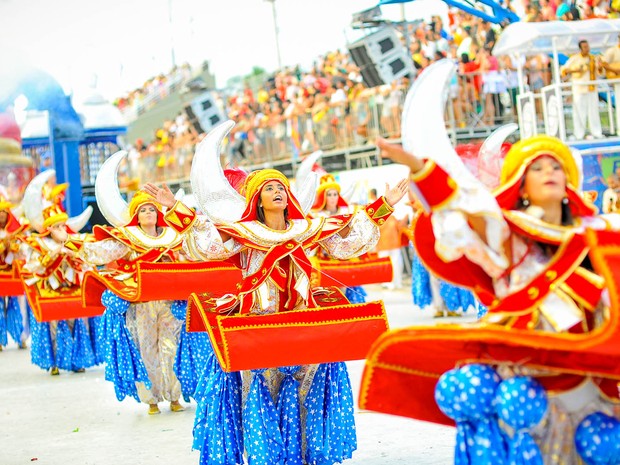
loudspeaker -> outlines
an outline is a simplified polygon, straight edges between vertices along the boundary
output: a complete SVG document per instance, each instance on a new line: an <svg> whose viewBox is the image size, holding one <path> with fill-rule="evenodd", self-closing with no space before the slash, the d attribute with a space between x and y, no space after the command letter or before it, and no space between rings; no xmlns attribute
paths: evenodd
<svg viewBox="0 0 620 465"><path fill-rule="evenodd" d="M399 39L394 28L386 26L373 33L349 45L348 48L354 61L359 68L366 86L371 87L390 83L396 79L407 76L412 77L415 73L412 59Z"/></svg>
<svg viewBox="0 0 620 465"><path fill-rule="evenodd" d="M215 98L212 92L208 91L203 93L191 101L189 105L186 105L184 109L187 115L189 122L197 133L205 133L210 131L215 126L224 120L224 117L219 108L215 102Z"/></svg>

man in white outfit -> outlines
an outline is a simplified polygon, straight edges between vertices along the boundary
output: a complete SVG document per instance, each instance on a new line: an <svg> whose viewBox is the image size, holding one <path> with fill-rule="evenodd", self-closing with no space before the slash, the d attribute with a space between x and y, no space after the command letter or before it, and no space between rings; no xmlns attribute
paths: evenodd
<svg viewBox="0 0 620 465"><path fill-rule="evenodd" d="M601 68L605 70L607 79L620 79L620 34L618 37L619 40L617 44L607 49L604 53L601 62ZM614 92L614 99L616 111L616 124L615 131L616 135L620 135L620 80L619 80L613 84Z"/></svg>
<svg viewBox="0 0 620 465"><path fill-rule="evenodd" d="M565 76L569 75L572 82L573 100L573 117L574 135L576 139L585 139L586 122L589 127L591 135L595 138L603 138L599 113L598 108L598 100L597 85L588 83L597 79L598 64L595 57L590 54L590 48L589 44L585 39L579 42L580 53L571 56L562 69L562 75Z"/></svg>

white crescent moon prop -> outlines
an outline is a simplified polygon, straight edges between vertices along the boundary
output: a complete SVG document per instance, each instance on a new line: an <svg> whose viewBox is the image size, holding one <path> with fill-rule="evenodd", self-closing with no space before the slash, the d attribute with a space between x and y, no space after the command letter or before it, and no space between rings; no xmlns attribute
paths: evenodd
<svg viewBox="0 0 620 465"><path fill-rule="evenodd" d="M322 155L324 153L319 150L307 156L300 165L297 171L295 186L293 193L297 199L305 216L307 215L314 203L316 193L319 183L319 176L316 172L312 171L313 166Z"/></svg>
<svg viewBox="0 0 620 465"><path fill-rule="evenodd" d="M478 176L481 182L489 189L494 189L498 187L500 182L501 167L504 161L499 156L502 145L508 137L518 129L518 125L514 123L509 123L498 128L485 140L479 151L478 158Z"/></svg>
<svg viewBox="0 0 620 465"><path fill-rule="evenodd" d="M93 210L92 206L89 205L81 214L74 217L69 218L66 223L69 228L73 231L78 232L85 227L89 220L92 214Z"/></svg>
<svg viewBox="0 0 620 465"><path fill-rule="evenodd" d="M98 206L102 214L110 224L117 228L125 226L130 220L128 210L128 205L121 194L118 185L118 168L121 162L127 155L127 151L118 151L107 159L101 167L97 175L95 183L95 192Z"/></svg>
<svg viewBox="0 0 620 465"><path fill-rule="evenodd" d="M408 93L405 101L402 118L402 144L404 149L418 157L432 160L461 184L470 181L476 182L474 177L465 166L456 152L446 130L444 115L448 89L451 78L456 71L456 65L451 61L444 59L432 64L418 76Z"/></svg>
<svg viewBox="0 0 620 465"><path fill-rule="evenodd" d="M220 224L234 223L240 219L245 209L245 198L238 193L230 184L224 174L220 160L220 147L223 140L235 125L234 121L225 121L211 130L198 146L192 164L190 178L193 193L201 210L213 223Z"/></svg>
<svg viewBox="0 0 620 465"><path fill-rule="evenodd" d="M43 202L43 197L42 193L43 187L49 179L55 176L55 170L46 170L33 178L25 189L22 203L24 210L24 214L33 228L40 233L43 232L43 225L44 219L42 213L44 207Z"/></svg>

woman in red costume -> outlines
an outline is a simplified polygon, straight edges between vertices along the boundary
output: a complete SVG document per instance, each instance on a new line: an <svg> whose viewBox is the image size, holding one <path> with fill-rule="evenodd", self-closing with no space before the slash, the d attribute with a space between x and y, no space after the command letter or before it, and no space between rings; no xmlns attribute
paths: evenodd
<svg viewBox="0 0 620 465"><path fill-rule="evenodd" d="M185 410L179 402L181 386L174 371L174 365L182 322L176 319L171 312L172 301L151 301L132 304L108 292L102 299L107 308L106 317L109 323L114 315L121 318L113 323L121 334L128 331L132 339L121 337L112 342L131 352L132 361L139 368L127 370L115 357L111 350L106 355L107 371L115 371L114 376L106 377L114 382L119 401L129 395L149 405L148 413L152 415L161 413L157 404L167 399L173 412ZM152 262L177 261L182 238L174 229L167 227L161 212L161 206L146 192L138 190L127 207L120 197L113 194L118 191L118 184L102 182L98 175L97 186L98 203L116 228L96 227L94 231L98 241L86 245L79 254L84 260L95 265L117 265L102 272L112 279L130 288L136 288L141 284L135 281L136 264L141 261ZM102 179L109 173L112 163L103 170ZM108 323L108 339L113 337ZM107 188L104 195L99 188ZM129 221L122 219L128 213ZM115 204L110 198L119 199ZM112 169L114 180L116 170ZM134 372L138 373L134 380Z"/></svg>
<svg viewBox="0 0 620 465"><path fill-rule="evenodd" d="M354 209L350 207L347 201L340 194L341 188L332 174L325 174L321 176L319 186L317 190L316 199L311 211L311 214L315 217L328 217L341 214L354 213ZM343 290L348 300L353 303L361 303L365 302L366 293L361 286L348 287L346 285ZM319 250L319 256L326 253Z"/></svg>
<svg viewBox="0 0 620 465"><path fill-rule="evenodd" d="M300 197L293 195L288 179L280 172L272 169L257 170L247 177L241 195L232 189L224 177L219 163L219 144L233 125L226 123L211 131L198 149L192 167L192 190L206 216L198 216L175 199L170 190L147 184L146 189L163 205L170 209L165 217L169 225L185 235L184 250L194 260L232 259L238 264L244 277L238 292L209 300L210 311L264 314L317 307L310 281L312 270L306 251L321 246L333 257L344 259L360 255L373 247L378 238L378 227L393 211L392 206L403 197L408 184L405 179L374 203L352 215L310 219L306 216L313 202L316 186L300 169L296 181ZM250 464L299 463L337 463L350 457L356 446L351 389L346 374L339 370L339 364L302 365L228 373L224 379L220 370L211 363L204 381L213 390L206 390L204 401L199 400L194 431L194 447L202 449L201 464L241 464L244 447ZM218 412L226 412L226 421L217 422ZM220 397L222 389L228 389L228 397ZM218 405L206 406L215 397Z"/></svg>
<svg viewBox="0 0 620 465"><path fill-rule="evenodd" d="M24 243L23 250L24 262L21 272L24 284L35 289L40 298L49 299L64 299L79 296L84 273L92 267L78 256L78 252L89 238L72 232L67 224L68 216L58 205L51 205L42 212L43 223L38 229L42 232L22 238ZM79 372L101 362L91 341L95 323L91 324L87 318L73 318L37 323L33 321L32 336L32 362L44 369L50 369L51 375L59 375L59 368ZM24 201L29 202L28 189ZM31 303L32 308L36 311L35 304ZM37 222L30 218L32 224Z"/></svg>
<svg viewBox="0 0 620 465"><path fill-rule="evenodd" d="M552 136L537 136L515 143L506 156L501 171L501 185L492 195L466 171L452 150L443 125L443 107L428 95L441 95L441 88L449 79L452 64L440 62L424 73L411 91L403 115L403 148L378 140L382 155L410 167L412 186L428 211L417 218L413 235L417 251L430 270L441 278L472 289L489 312L479 323L441 328L412 328L381 337L369 354L360 397L362 406L442 423L449 423L429 397L440 375L451 367L478 362L485 366L465 365L460 376L492 366L498 371L487 376L513 382L520 375L533 376L547 388L549 407L542 422L538 419L522 429L534 428L531 433L540 448L539 452L525 451L514 463L524 463L529 455L533 463L579 463L573 434L585 416L597 411L613 414L611 397L617 398L615 359L590 358L588 352L610 327L610 303L606 281L593 270L592 239L594 232L620 228L619 216L596 216L596 208L582 198L580 165L568 146ZM406 353L406 359L400 373L389 384L405 382L419 393L400 409L377 400L379 386L392 375L385 375L379 365L393 362ZM443 403L442 387L450 385L443 376L435 392L442 411L462 425L464 419ZM428 343L438 348L427 357L419 358L414 355ZM417 133L430 122L436 121L439 133L429 137L430 127L426 127L424 138ZM415 112L423 102L432 108L423 115ZM521 430L515 426L514 441L522 443ZM533 408L525 398L516 409ZM461 449L471 454L474 450L464 441ZM518 444L508 447L509 454L517 454ZM612 374L601 380L600 373ZM500 403L507 399L498 397L494 401ZM532 388L529 392L545 392Z"/></svg>

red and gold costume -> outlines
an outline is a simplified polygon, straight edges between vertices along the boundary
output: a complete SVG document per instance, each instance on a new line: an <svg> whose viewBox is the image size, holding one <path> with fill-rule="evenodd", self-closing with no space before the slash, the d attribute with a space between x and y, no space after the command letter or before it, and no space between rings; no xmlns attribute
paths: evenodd
<svg viewBox="0 0 620 465"><path fill-rule="evenodd" d="M579 195L580 171L570 149L559 140L546 136L536 136L513 145L505 159L501 175L501 185L492 198L470 183L462 186L431 160L411 177L432 211L418 216L412 237L419 255L429 269L443 279L471 289L490 311L480 322L470 325L448 325L432 328L415 327L389 333L379 339L369 354L360 395L361 407L447 424L452 423L434 403L433 392L441 373L471 362L495 366L502 377L507 378L520 374L534 376L547 390L550 400L547 421L535 433L546 464L557 463L559 457L567 463L578 463L573 441L574 430L584 416L596 410L612 413L610 398L618 398L617 382L620 378L620 351L613 349L618 308L615 286L619 275L612 270L620 241L618 216L596 216L596 209ZM536 208L519 208L524 176L529 166L541 156L549 156L560 163L566 176L566 199L563 206L566 225L556 226L540 220ZM582 405L575 408L574 393L581 389ZM472 226L472 221L484 220L483 234ZM393 403L383 393L391 391L390 397L399 401Z"/></svg>
<svg viewBox="0 0 620 465"><path fill-rule="evenodd" d="M103 282L107 282L111 290L125 296L135 294L142 283L136 281L136 270L139 263L174 262L178 261L178 252L181 246L182 237L164 222L160 207L151 196L142 191L137 191L129 205L129 214L131 219L127 225L115 228L95 226L94 231L97 242L86 244L79 254L86 261L95 265L108 265L107 269L98 272ZM172 302L168 300L132 302L125 316L125 324L137 345L152 386L150 390L141 382L136 383L138 395L141 401L147 404L157 404L165 399L171 402L179 401L181 393L181 387L173 369L182 322L174 318L170 309ZM154 205L157 209L157 225L158 235L154 237L144 232L137 221L140 208L145 205Z"/></svg>
<svg viewBox="0 0 620 465"><path fill-rule="evenodd" d="M0 223L0 282L7 280L13 280L12 265L16 254L18 253L20 244L18 238L28 227L28 223L21 224L11 211L12 205L6 198L0 195L0 215L4 214L6 217L4 224ZM21 292L17 294L5 294L8 295L20 295L24 292L20 285L18 287ZM8 288L3 285L3 290ZM10 289L13 290L13 285Z"/></svg>
<svg viewBox="0 0 620 465"><path fill-rule="evenodd" d="M81 283L85 272L93 268L78 256L85 242L91 240L89 236L70 233L66 223L68 216L58 205L54 204L42 211L41 233L34 233L27 237L22 237L24 258L20 271L30 306L37 321L37 328L33 329L32 352L46 353L46 347L51 343L51 359L39 356L32 358L34 363L45 369L52 368L52 374L58 374L58 368L79 371L99 363L89 335L91 329L87 317L100 314L98 308L93 315L81 307ZM54 236L50 229L58 225L66 230L67 234L64 241Z"/></svg>
<svg viewBox="0 0 620 465"><path fill-rule="evenodd" d="M307 219L290 190L288 180L277 170L262 170L251 174L246 182L246 194L247 206L239 222L226 225L216 226L205 218L199 216L178 202L165 216L169 225L180 233L185 233L184 250L192 260L220 260L233 258L241 268L244 280L237 294L224 296L213 304L217 310L229 310L239 306L240 313L267 313L316 306L310 289L311 265L305 250L319 246L326 250L333 258L344 259L363 254L374 246L378 238L378 225L383 223L393 210L382 198L353 215L345 214L329 218ZM262 186L273 179L284 185L288 195L288 228L283 231L272 230L256 219L256 208ZM231 241L223 243L218 230L231 236ZM350 232L342 238L338 233L349 226Z"/></svg>
<svg viewBox="0 0 620 465"><path fill-rule="evenodd" d="M300 365L308 352L323 351L324 361L334 360L334 346L347 345L339 333L333 331L336 321L316 321L322 309L329 301L342 317L364 320L360 309L348 303L337 290L311 288L312 267L308 254L319 246L336 259L347 259L365 253L375 245L379 235L378 226L394 211L383 198L351 215L347 213L328 218L308 218L298 200L291 191L288 179L280 171L266 169L250 173L241 192L244 197L245 207L238 221L216 224L194 213L178 201L165 217L170 226L186 236L182 247L192 260L233 260L241 270L243 278L235 294L210 293L190 298L190 308L199 307L201 316L209 315L206 325L220 365L229 367L226 374L211 362L207 363L204 386L220 385L218 379L225 376L223 383L236 384L241 369L242 394L236 391L226 403L234 424L242 425L246 453L253 456L256 463L267 464L281 459L264 455L271 438L292 434L298 447L277 445L271 453L282 457L289 453L295 463L301 460L304 448L308 463L314 463L309 457L322 457L321 463L338 463L351 455L356 446L352 409L342 408L330 415L337 427L321 433L330 440L314 441L329 406L352 403L349 380L340 363ZM273 344L264 343L245 359L253 359L252 372L245 367L231 370L228 363L231 348L212 335L218 324L222 328L243 317L258 331L274 331ZM263 187L276 180L285 190L288 203L284 214L286 230L272 230L259 219L258 205ZM217 415L204 405L211 397L221 395L223 388L213 392L199 393L195 434L208 444L227 443L230 425L223 429ZM279 398L282 404L290 403L291 418L281 427L265 421L275 410L272 400ZM328 347L307 347L298 333L331 334L333 341ZM272 316L281 316L305 320L293 328L291 321L274 324L258 321ZM203 448L203 463L215 463L214 450L210 446ZM268 368L259 361L278 359L278 368ZM212 326L210 317L225 313L234 315L220 319ZM256 408L257 397L266 392L261 409ZM317 392L333 400L317 403ZM294 395L288 394L291 380L295 380ZM341 398L334 397L330 389L338 389ZM291 343L283 345L284 331ZM240 332L232 330L229 341ZM222 233L231 238L223 243ZM293 363L281 363L285 356ZM239 463L237 458L224 463ZM304 405L313 405L307 412ZM324 447L329 441L331 451ZM274 351L284 351L280 357ZM200 427L207 431L201 436Z"/></svg>
<svg viewBox="0 0 620 465"><path fill-rule="evenodd" d="M324 250L318 250L318 254L312 257L314 270L313 281L314 285L334 285L346 288L346 294L348 299L355 302L364 302L365 291L359 286L362 284L380 283L390 281L392 277L392 264L389 258L379 258L374 254L370 255L366 254L346 261L332 259ZM341 194L341 187L332 174L325 174L321 176L314 205L312 206L311 215L317 218L356 213L357 209L350 206ZM337 191L336 211L327 211L327 195L329 191ZM388 218L384 218L383 226L392 220L392 215Z"/></svg>

